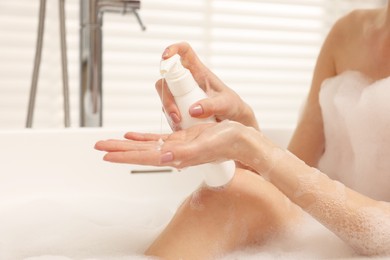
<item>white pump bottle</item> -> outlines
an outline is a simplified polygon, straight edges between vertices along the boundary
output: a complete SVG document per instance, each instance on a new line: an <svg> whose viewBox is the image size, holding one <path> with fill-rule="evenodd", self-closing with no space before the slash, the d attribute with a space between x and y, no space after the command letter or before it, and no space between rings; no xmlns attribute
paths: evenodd
<svg viewBox="0 0 390 260"><path fill-rule="evenodd" d="M175 100L177 106L181 114L181 128L185 129L197 124L205 123L216 122L214 117L205 118L201 119L192 117L189 113L189 107L196 102L207 97L206 93L199 87L189 70L183 67L180 61L180 56L177 54L166 60L162 60L160 64L160 73L162 77L164 77L171 92ZM235 165L234 161L227 161L220 163L210 163L198 166L200 171L204 172L205 183L209 186L214 187L218 187L226 185L233 178L235 170Z"/></svg>

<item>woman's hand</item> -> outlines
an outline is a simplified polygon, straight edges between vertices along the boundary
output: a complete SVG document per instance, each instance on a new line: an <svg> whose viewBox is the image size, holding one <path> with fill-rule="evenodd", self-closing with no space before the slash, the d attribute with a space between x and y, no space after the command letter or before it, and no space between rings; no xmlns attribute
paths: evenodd
<svg viewBox="0 0 390 260"><path fill-rule="evenodd" d="M149 134L136 133L130 132L125 135L126 140L114 140L100 141L95 145L95 149L108 152L103 159L110 162L161 166L171 166L179 169L186 167L205 163L229 160L240 160L246 157L245 154L250 153L249 149L245 149L244 134L248 128L238 123L233 122L227 121L219 123L202 124L180 131L175 132L169 135Z"/></svg>
<svg viewBox="0 0 390 260"><path fill-rule="evenodd" d="M169 58L175 54L180 54L183 66L189 69L198 84L207 94L210 97L197 102L190 107L189 112L191 116L199 118L206 118L211 116L215 116L218 122L226 119L238 122L258 129L258 125L252 109L232 90L228 87L202 63L196 54L188 43L182 42L170 46L166 48L162 56L163 60ZM162 100L165 112L169 120L173 130L180 130L181 115L166 84L162 84L162 79L156 82L156 88Z"/></svg>

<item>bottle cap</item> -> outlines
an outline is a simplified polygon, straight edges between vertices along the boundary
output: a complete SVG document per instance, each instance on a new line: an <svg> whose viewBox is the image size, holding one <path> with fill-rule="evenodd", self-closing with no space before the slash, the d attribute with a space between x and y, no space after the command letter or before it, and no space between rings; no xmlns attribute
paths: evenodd
<svg viewBox="0 0 390 260"><path fill-rule="evenodd" d="M176 54L168 59L160 61L160 73L162 77L166 79L167 84L173 96L181 96L191 92L194 88L198 87L196 82L192 76L188 69L184 68L180 61L180 55Z"/></svg>

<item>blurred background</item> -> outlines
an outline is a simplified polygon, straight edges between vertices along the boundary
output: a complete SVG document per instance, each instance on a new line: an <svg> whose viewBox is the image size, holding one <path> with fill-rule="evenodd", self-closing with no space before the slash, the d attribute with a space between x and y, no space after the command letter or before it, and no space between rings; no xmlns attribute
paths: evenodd
<svg viewBox="0 0 390 260"><path fill-rule="evenodd" d="M166 46L179 41L188 41L207 65L230 87L240 94L253 108L262 127L294 127L309 88L316 58L325 36L336 19L355 8L373 8L387 4L385 0L207 0L185 1L181 0L142 0L139 13L147 29L144 33L133 15L105 14L103 28L103 126L137 128L153 131L160 128L161 114L161 103L153 85L159 77L159 64L161 55ZM25 127L29 92L32 74L38 22L39 0L0 0L0 129L21 129ZM61 62L58 15L58 0L47 0L47 7L42 59L33 128L63 128L63 108ZM79 0L65 0L68 51L71 116L72 127L79 127Z"/></svg>

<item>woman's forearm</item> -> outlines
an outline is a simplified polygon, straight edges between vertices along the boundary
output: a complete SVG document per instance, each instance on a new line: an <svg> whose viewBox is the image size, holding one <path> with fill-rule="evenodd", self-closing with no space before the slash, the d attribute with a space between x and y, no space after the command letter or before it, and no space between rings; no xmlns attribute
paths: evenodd
<svg viewBox="0 0 390 260"><path fill-rule="evenodd" d="M345 187L342 183L332 180L327 176L316 169L309 166L289 152L276 146L269 140L260 134L254 135L253 133L250 137L248 157L244 162L261 174L272 183L296 204L301 207L351 246L357 252L364 255L386 254L390 254L390 207L389 203L375 201L350 189Z"/></svg>

